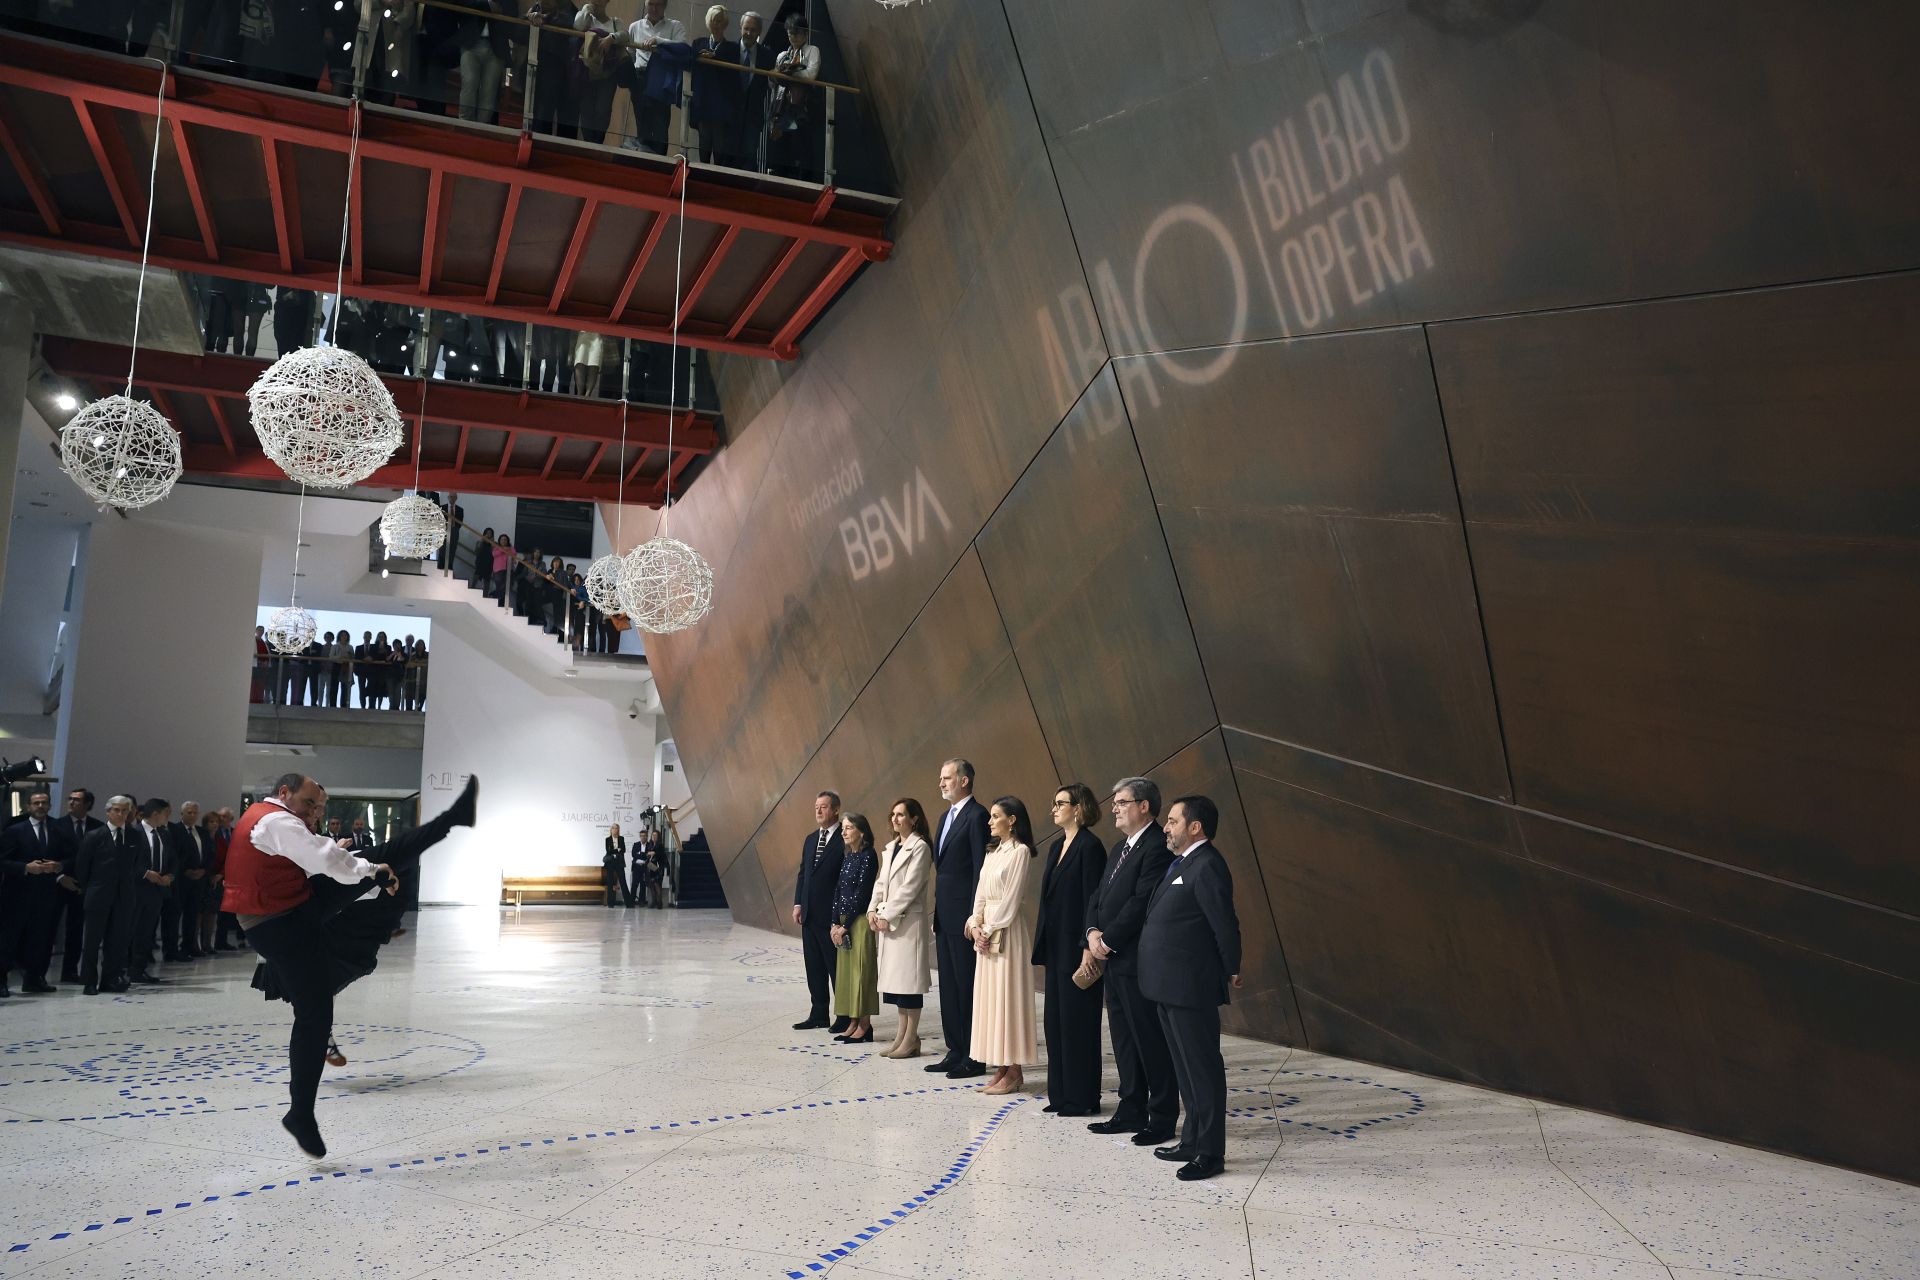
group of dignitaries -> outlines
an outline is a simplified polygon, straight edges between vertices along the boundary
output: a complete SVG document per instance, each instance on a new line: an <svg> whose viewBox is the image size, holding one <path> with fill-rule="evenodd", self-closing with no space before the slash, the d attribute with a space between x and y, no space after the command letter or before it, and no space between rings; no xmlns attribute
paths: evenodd
<svg viewBox="0 0 1920 1280"><path fill-rule="evenodd" d="M10 971L18 970L25 995L50 994L57 989L48 979L57 942L61 959L59 982L81 985L86 995L126 991L133 985L162 985L152 968L157 961L185 963L240 949L234 945L235 918L220 908L236 813L229 807L206 812L189 800L175 812L167 799L114 796L107 801L104 820L93 815L95 793L77 788L66 795L65 814L54 817L48 792L30 795L27 812L0 830L0 999L11 996ZM332 834L369 849L373 838L357 820L352 831Z"/></svg>
<svg viewBox="0 0 1920 1280"><path fill-rule="evenodd" d="M924 1069L954 1079L978 1078L996 1066L984 1093L1009 1094L1023 1087L1023 1065L1039 1061L1031 966L1043 968L1048 1112L1067 1117L1101 1114L1101 1011L1104 1006L1120 1082L1114 1114L1087 1127L1098 1134L1123 1134L1179 1167L1184 1182L1211 1178L1224 1169L1226 1090L1219 1009L1240 985L1241 947L1229 867L1215 846L1219 809L1205 795L1182 796L1163 807L1159 786L1132 776L1115 784L1110 809L1119 837L1109 849L1095 833L1100 802L1083 783L1066 784L1055 792L1050 819L1059 833L1041 853L1024 803L1009 795L983 806L974 796L974 767L962 758L943 764L938 783L946 808L931 826L917 799L901 798L888 811L889 840L878 845L866 815L842 811L838 794L823 790L815 800L816 827L802 846L792 914L801 932L811 1008L794 1030L829 1029L844 1043L873 1043L872 1019L882 1001L900 1010L898 1034L880 1056L911 1059L920 1053L918 1027L931 970L937 969L945 1056Z"/></svg>

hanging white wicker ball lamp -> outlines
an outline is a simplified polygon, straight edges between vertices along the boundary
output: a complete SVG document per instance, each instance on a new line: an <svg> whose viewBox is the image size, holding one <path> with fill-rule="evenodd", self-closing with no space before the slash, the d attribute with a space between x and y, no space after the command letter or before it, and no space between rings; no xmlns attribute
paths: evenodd
<svg viewBox="0 0 1920 1280"><path fill-rule="evenodd" d="M147 403L121 394L91 402L74 415L61 430L60 445L63 469L95 503L125 510L146 507L166 497L183 471L180 438L164 416Z"/></svg>
<svg viewBox="0 0 1920 1280"><path fill-rule="evenodd" d="M313 487L339 489L359 483L388 461L404 440L403 424L390 392L375 371L360 356L336 346L315 346L284 354L260 376L248 392L251 420L264 452L293 479Z"/></svg>
<svg viewBox="0 0 1920 1280"><path fill-rule="evenodd" d="M291 605L276 611L271 615L265 629L265 637L271 649L282 655L294 655L303 652L314 639L317 629L317 622L313 614L303 607Z"/></svg>
<svg viewBox="0 0 1920 1280"><path fill-rule="evenodd" d="M386 505L379 522L381 537L390 555L398 558L424 560L433 557L445 540L449 525L444 511L431 500L417 494L408 494Z"/></svg>
<svg viewBox="0 0 1920 1280"><path fill-rule="evenodd" d="M610 553L594 560L584 575L585 588L589 602L601 613L611 615L621 611L619 588L623 557L616 553Z"/></svg>
<svg viewBox="0 0 1920 1280"><path fill-rule="evenodd" d="M639 630L655 635L681 631L699 622L710 611L714 572L702 556L687 544L662 535L646 541L625 556L621 566L618 593L620 607Z"/></svg>

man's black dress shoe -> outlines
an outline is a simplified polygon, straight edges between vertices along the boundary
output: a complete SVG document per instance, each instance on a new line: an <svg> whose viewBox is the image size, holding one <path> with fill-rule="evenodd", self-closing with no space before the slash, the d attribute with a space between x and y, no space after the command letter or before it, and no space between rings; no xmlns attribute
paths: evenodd
<svg viewBox="0 0 1920 1280"><path fill-rule="evenodd" d="M928 1073L936 1073L943 1074L953 1070L958 1063L952 1059L942 1059L924 1067L923 1070Z"/></svg>
<svg viewBox="0 0 1920 1280"><path fill-rule="evenodd" d="M1196 1153L1181 1145L1176 1144L1155 1149L1154 1154L1157 1159L1184 1164L1196 1159Z"/></svg>
<svg viewBox="0 0 1920 1280"><path fill-rule="evenodd" d="M946 1071L947 1077L951 1079L962 1079L979 1077L986 1074L986 1068L983 1063L967 1060Z"/></svg>
<svg viewBox="0 0 1920 1280"><path fill-rule="evenodd" d="M131 984L146 985L164 985L162 980L147 974L130 975L127 981Z"/></svg>
<svg viewBox="0 0 1920 1280"><path fill-rule="evenodd" d="M804 1030L822 1028L828 1025L824 1020L810 1018L792 1025L794 1030Z"/></svg>
<svg viewBox="0 0 1920 1280"><path fill-rule="evenodd" d="M87 984L83 989L83 994L87 996L94 996L100 994L100 989L97 985L91 984Z"/></svg>
<svg viewBox="0 0 1920 1280"><path fill-rule="evenodd" d="M829 1029L833 1033L837 1035L846 1032L851 1024L851 1018L843 1016L835 1018Z"/></svg>
<svg viewBox="0 0 1920 1280"><path fill-rule="evenodd" d="M1133 1135L1132 1142L1138 1146L1156 1146L1167 1141L1175 1136L1173 1129L1147 1128L1142 1128Z"/></svg>
<svg viewBox="0 0 1920 1280"><path fill-rule="evenodd" d="M57 991L54 986L39 980L27 980L23 982L22 991L27 994L49 994Z"/></svg>
<svg viewBox="0 0 1920 1280"><path fill-rule="evenodd" d="M1196 1158L1179 1169L1176 1175L1180 1181L1196 1181L1208 1179L1223 1172L1225 1166L1223 1157L1202 1157Z"/></svg>
<svg viewBox="0 0 1920 1280"><path fill-rule="evenodd" d="M1090 1124L1087 1127L1090 1132L1101 1134L1117 1134L1137 1132L1141 1126L1137 1123L1117 1115L1106 1121Z"/></svg>

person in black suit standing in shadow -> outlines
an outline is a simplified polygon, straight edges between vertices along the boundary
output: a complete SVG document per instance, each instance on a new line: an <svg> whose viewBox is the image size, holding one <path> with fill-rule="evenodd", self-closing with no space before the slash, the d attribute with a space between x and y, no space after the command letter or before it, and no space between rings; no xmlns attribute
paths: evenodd
<svg viewBox="0 0 1920 1280"><path fill-rule="evenodd" d="M936 881L934 930L942 1028L948 1051L943 1059L923 1069L959 1079L985 1075L985 1065L970 1055L976 949L964 930L972 911L988 842L988 810L973 798L975 768L967 760L956 758L942 764L938 786L949 807L939 822L934 849Z"/></svg>
<svg viewBox="0 0 1920 1280"><path fill-rule="evenodd" d="M131 835L135 869L132 887L131 922L126 971L129 983L160 986L161 981L149 972L156 933L178 869L174 851L166 830L172 807L166 800L154 797L140 805L141 822L133 824Z"/></svg>
<svg viewBox="0 0 1920 1280"><path fill-rule="evenodd" d="M841 801L837 792L826 790L817 793L814 808L817 830L803 841L792 914L793 921L800 927L810 1000L809 1016L794 1025L795 1031L826 1027L836 1034L845 1031L852 1021L848 1018L829 1019L831 988L837 962L836 950L830 936L833 925L833 900L845 851L839 817Z"/></svg>
<svg viewBox="0 0 1920 1280"><path fill-rule="evenodd" d="M1090 829L1099 820L1099 803L1089 787L1073 782L1055 792L1051 820L1062 829L1046 854L1032 964L1044 967L1044 1029L1047 1059L1047 1111L1071 1117L1098 1113L1102 1065L1100 1046L1102 983L1097 978L1083 990L1073 977L1091 957L1083 927L1088 904L1103 882L1107 851Z"/></svg>
<svg viewBox="0 0 1920 1280"><path fill-rule="evenodd" d="M627 842L621 831L619 823L611 824L604 842L603 861L603 889L605 897L604 906L613 909L622 901L628 909L635 905L634 893L628 882L626 860Z"/></svg>
<svg viewBox="0 0 1920 1280"><path fill-rule="evenodd" d="M6 901L0 907L0 965L16 965L21 969L25 994L49 994L56 988L46 981L57 923L64 899L72 895L61 885L71 883L71 864L77 849L52 819L50 794L42 789L30 795L28 811L0 833L0 874L7 876ZM0 967L0 995L8 991L6 970Z"/></svg>
<svg viewBox="0 0 1920 1280"><path fill-rule="evenodd" d="M144 865L145 852L132 823L133 801L122 794L108 799L106 823L86 833L74 864L74 877L81 887L84 910L84 930L79 967L86 995L97 995L102 989L121 993L129 989L123 968L128 954L137 870Z"/></svg>
<svg viewBox="0 0 1920 1280"><path fill-rule="evenodd" d="M60 882L65 919L62 949L61 983L81 983L80 964L84 938L85 906L77 878L63 877ZM94 793L84 788L76 788L67 796L67 815L59 823L76 855L87 835L107 825L90 814L95 800Z"/></svg>
<svg viewBox="0 0 1920 1280"><path fill-rule="evenodd" d="M1210 1178L1224 1170L1226 1090L1219 1007L1230 1002L1230 988L1240 988L1241 941L1234 907L1231 872L1223 855L1211 844L1218 827L1218 807L1205 796L1182 796L1170 805L1164 827L1168 847L1176 857L1152 897L1140 939L1141 993L1155 1003L1171 1049L1186 1117L1179 1143L1154 1150L1158 1158L1182 1163L1177 1176L1185 1182Z"/></svg>
<svg viewBox="0 0 1920 1280"><path fill-rule="evenodd" d="M1110 810L1123 838L1110 851L1103 880L1088 901L1085 926L1088 949L1106 965L1103 979L1109 1031L1119 1076L1119 1102L1111 1119L1089 1125L1091 1131L1104 1134L1133 1133L1136 1145L1155 1146L1172 1138L1180 1104L1172 1060L1155 1007L1140 993L1138 941L1150 898L1172 859L1159 823L1162 794L1155 782L1132 776L1116 783Z"/></svg>

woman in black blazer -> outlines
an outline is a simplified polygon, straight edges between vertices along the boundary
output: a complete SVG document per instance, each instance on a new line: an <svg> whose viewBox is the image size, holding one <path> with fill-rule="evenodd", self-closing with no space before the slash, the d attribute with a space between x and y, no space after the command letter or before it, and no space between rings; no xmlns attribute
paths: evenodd
<svg viewBox="0 0 1920 1280"><path fill-rule="evenodd" d="M1046 859L1032 961L1045 969L1044 1035L1047 1055L1047 1111L1072 1117L1098 1114L1102 1063L1100 1032L1104 983L1097 981L1083 991L1071 978L1088 957L1084 926L1088 900L1102 883L1107 851L1090 829L1098 820L1099 804L1089 787L1076 782L1056 791L1051 816L1063 833L1052 842Z"/></svg>
<svg viewBox="0 0 1920 1280"><path fill-rule="evenodd" d="M626 907L634 907L633 894L626 881L626 856L627 842L621 834L619 823L611 824L604 843L603 864L603 888L605 892L605 906L610 909L619 906L622 899Z"/></svg>

